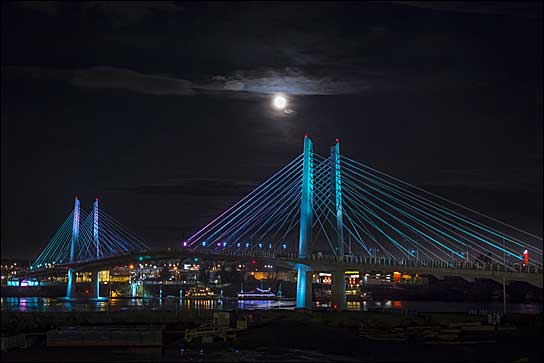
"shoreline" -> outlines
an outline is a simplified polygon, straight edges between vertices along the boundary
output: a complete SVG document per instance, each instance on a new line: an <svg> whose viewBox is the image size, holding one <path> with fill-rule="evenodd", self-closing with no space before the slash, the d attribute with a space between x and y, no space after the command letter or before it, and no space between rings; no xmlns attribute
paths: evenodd
<svg viewBox="0 0 544 363"><path fill-rule="evenodd" d="M101 360L139 361L148 354L146 360L157 361L256 361L284 361L427 361L437 359L436 354L444 354L448 361L478 361L482 360L495 361L541 361L540 345L542 322L542 314L530 316L511 314L501 323L502 328L495 328L487 323L486 317L463 314L439 313L410 315L388 312L274 311L239 310L234 319L246 319L248 329L239 333L234 341L206 344L197 340L189 343L184 340L183 330L197 327L213 319L213 311L202 311L192 314L168 315L158 312L139 314L127 312L118 314L90 313L2 313L2 328L11 323L21 329L32 322L39 325L25 327L27 332L40 332L43 337L47 331L61 327L125 327L164 326L163 344L159 347L112 347L107 349L98 347L70 347L48 348L41 342L25 350L2 353L2 359L6 361L26 361L35 356L39 356L41 361L66 361L65 357L76 350L92 361ZM453 329L462 330L464 325L485 327L482 338L467 342L466 333L452 340L444 340ZM362 335L371 337L395 334L399 331L411 334L407 341L379 341L370 339ZM438 333L432 338L419 330L438 329ZM124 350L123 358L117 357ZM481 342L484 337L488 343Z"/></svg>

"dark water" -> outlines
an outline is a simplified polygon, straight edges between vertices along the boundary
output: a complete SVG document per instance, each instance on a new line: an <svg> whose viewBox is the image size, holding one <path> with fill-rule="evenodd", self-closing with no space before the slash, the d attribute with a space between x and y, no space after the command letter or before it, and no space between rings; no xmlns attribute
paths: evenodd
<svg viewBox="0 0 544 363"><path fill-rule="evenodd" d="M108 301L82 301L66 302L55 298L23 297L5 297L0 299L2 311L35 312L62 312L71 311L78 312L82 311L97 312L140 311L174 311L190 309L257 309L261 310L282 309L294 309L295 301L281 301L259 300L248 301L226 300L192 300L175 298L169 299L112 299ZM501 303L470 303L458 302L385 300L381 301L347 302L347 310L358 311L389 310L409 310L421 312L468 312L472 310L486 310L490 312L503 312L503 307ZM511 313L530 314L538 314L543 312L543 304L507 304L507 311ZM330 308L330 303L323 303L315 302L314 307L319 308Z"/></svg>

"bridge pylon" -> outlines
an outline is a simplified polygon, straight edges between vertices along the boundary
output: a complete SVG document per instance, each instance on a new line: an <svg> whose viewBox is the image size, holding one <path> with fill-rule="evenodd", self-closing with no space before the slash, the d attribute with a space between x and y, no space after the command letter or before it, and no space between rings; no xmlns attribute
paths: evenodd
<svg viewBox="0 0 544 363"><path fill-rule="evenodd" d="M336 255L342 258L344 255L343 211L342 196L342 180L341 173L340 150L340 144L339 139L336 139L336 143L330 149L330 171L332 184L331 187L331 194L335 214L336 212L336 230L337 234L336 247ZM341 269L332 272L332 288L331 301L333 309L340 310L346 310L345 277L345 270Z"/></svg>
<svg viewBox="0 0 544 363"><path fill-rule="evenodd" d="M99 234L98 225L99 221L98 216L98 197L93 204L93 240L95 244L96 248L96 259L99 259L100 255L99 240ZM100 298L100 288L99 271L95 271L93 276L94 288L94 297L98 299Z"/></svg>
<svg viewBox="0 0 544 363"><path fill-rule="evenodd" d="M73 298L75 288L74 275L74 271L73 267L75 252L76 244L79 238L80 216L80 202L78 198L79 197L75 197L74 206L73 219L72 230L72 234L70 246L70 250L68 272L68 278L67 285L66 298L69 299Z"/></svg>
<svg viewBox="0 0 544 363"><path fill-rule="evenodd" d="M313 154L313 143L307 134L304 139L303 167L302 182L302 194L300 208L300 222L299 245L299 258L306 258L311 253L313 210L314 167ZM307 266L298 263L297 268L297 285L296 308L307 309L312 309L312 282L311 269Z"/></svg>

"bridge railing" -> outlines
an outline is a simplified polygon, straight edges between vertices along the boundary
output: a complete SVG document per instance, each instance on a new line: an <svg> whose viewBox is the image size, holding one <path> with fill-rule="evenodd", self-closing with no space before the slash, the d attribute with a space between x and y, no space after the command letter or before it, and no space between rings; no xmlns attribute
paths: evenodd
<svg viewBox="0 0 544 363"><path fill-rule="evenodd" d="M504 271L530 273L543 273L542 267L534 264L508 264L488 263L477 261L457 261L451 262L435 260L391 259L393 258L348 255L341 256L313 254L304 258L299 257L297 253L291 252L278 252L238 250L215 250L206 252L213 254L257 258L263 258L297 260L308 260L325 263L343 263L365 265L377 265L420 268L432 268L445 269L468 270Z"/></svg>
<svg viewBox="0 0 544 363"><path fill-rule="evenodd" d="M325 262L348 263L368 265L368 264L377 265L397 266L402 267L419 267L434 268L453 269L476 270L503 271L533 273L543 273L542 267L535 264L507 264L489 263L474 261L460 261L450 262L434 260L411 260L403 259L397 260L389 258L382 258L363 256L330 256L312 255L308 259Z"/></svg>

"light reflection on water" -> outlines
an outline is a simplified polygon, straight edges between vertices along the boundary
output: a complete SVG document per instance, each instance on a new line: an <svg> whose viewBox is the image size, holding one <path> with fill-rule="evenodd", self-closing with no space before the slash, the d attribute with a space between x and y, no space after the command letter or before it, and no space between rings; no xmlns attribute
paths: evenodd
<svg viewBox="0 0 544 363"><path fill-rule="evenodd" d="M0 299L2 311L37 312L65 312L69 311L86 312L147 311L209 310L214 309L256 309L261 310L284 309L294 309L295 301L251 300L242 301L217 299L213 300L169 299L112 299L108 301L78 301L68 302L52 298L24 297L5 297ZM393 310L400 310L404 309L421 312L468 312L472 310L486 310L492 312L502 312L502 303L473 303L429 301L396 301L386 300L384 301L347 301L347 309L352 311ZM533 314L542 313L543 309L542 304L508 304L507 310L512 313ZM314 307L319 308L331 308L330 302L315 302Z"/></svg>

